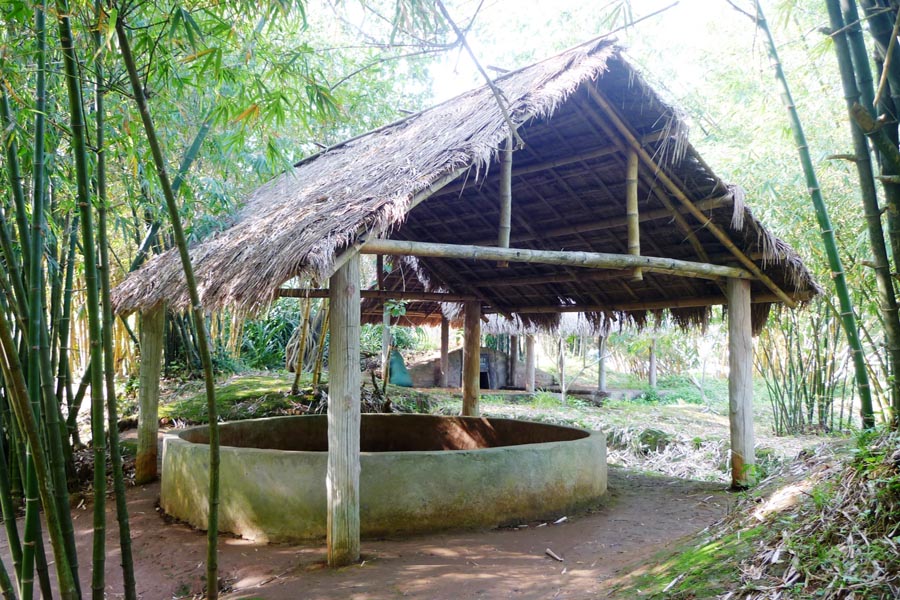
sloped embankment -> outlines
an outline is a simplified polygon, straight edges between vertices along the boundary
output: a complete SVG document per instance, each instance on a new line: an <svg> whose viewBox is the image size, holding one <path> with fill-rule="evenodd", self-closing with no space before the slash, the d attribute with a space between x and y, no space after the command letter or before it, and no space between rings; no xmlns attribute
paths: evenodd
<svg viewBox="0 0 900 600"><path fill-rule="evenodd" d="M900 435L884 433L862 435L853 451L825 444L801 454L796 460L776 471L739 502L734 513L675 551L655 558L634 572L615 589L616 597L757 599L792 598L900 598Z"/></svg>

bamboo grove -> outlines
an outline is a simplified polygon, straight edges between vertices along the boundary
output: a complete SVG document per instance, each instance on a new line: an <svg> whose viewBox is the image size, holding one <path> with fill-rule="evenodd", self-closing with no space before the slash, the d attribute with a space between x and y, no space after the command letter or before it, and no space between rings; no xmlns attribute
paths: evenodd
<svg viewBox="0 0 900 600"><path fill-rule="evenodd" d="M394 115L393 68L403 57L379 43L334 56L316 53L310 41L336 41L325 14L315 35L307 33L305 3L154 4L135 2L42 2L7 2L0 11L0 118L3 142L0 228L0 502L12 563L0 562L0 590L5 598L103 598L108 591L105 502L93 502L92 556L78 556L70 507L75 454L83 451L80 414L88 417L94 498L106 498L109 474L115 499L124 597L136 598L118 424L117 378L123 371L119 360L138 346L133 322L115 321L110 301L110 287L123 273L139 267L148 255L177 245L190 281L186 244L204 234L201 216L218 202L223 213L231 209L230 199L315 147L310 140L332 140L369 128ZM171 327L181 333L182 347L198 352L210 399L208 418L215 436L216 419L208 327L213 324L195 296L193 321L172 314ZM207 596L217 597L216 529L214 517L209 526ZM83 589L78 568L90 562L90 589ZM439 40L431 47L420 37L420 55L427 56L443 48ZM404 23L398 21L379 34L404 35ZM236 318L226 317L231 336L241 328ZM369 96L382 88L384 101L372 103ZM280 138L271 132L286 128L297 133ZM216 491L218 470L212 468L210 487ZM353 112L352 106L365 100L371 105ZM78 335L73 326L86 322L86 331Z"/></svg>
<svg viewBox="0 0 900 600"><path fill-rule="evenodd" d="M214 232L235 208L235 199L307 153L389 121L423 101L396 84L397 78L423 78L418 62L456 47L459 41L431 3L413 0L360 3L379 18L364 34L369 46L357 46L358 25L334 29L338 14L300 0L156 3L106 0L9 0L0 6L0 388L0 507L11 560L0 562L0 591L4 598L103 598L109 590L106 573L121 567L125 598L136 598L118 421L122 381L139 355L139 322L115 318L109 299L113 283L154 254L177 246L190 283L187 245ZM775 395L794 399L778 413L787 430L807 421L834 428L833 402L846 394L839 374L853 365L864 425L900 417L900 320L897 303L897 258L900 254L900 156L896 115L900 105L900 51L894 42L899 15L887 0L814 0L827 22L837 59L847 118L861 200L857 217L865 224L877 316L867 320L859 307L861 291L845 284L835 303L816 306L809 317L788 318L766 342L759 360ZM255 325L245 325L242 315L206 314L194 290L192 314L166 316L172 355L205 378L211 434L210 514L214 516L217 484L214 363L236 353ZM75 456L87 451L92 459L94 498L115 497L118 549L108 547L105 502L93 503L92 552L79 556L71 510ZM307 301L292 353L295 370L322 373L328 305L318 304L313 318ZM838 286L846 252L830 233L825 197L814 198L829 270ZM207 596L218 597L216 518L208 526ZM735 3L759 26L766 24L756 2ZM792 123L800 150L807 146L798 126L803 112L794 111ZM778 70L786 97L791 73ZM121 552L121 566L106 563L114 550ZM281 331L273 339L286 340L291 331ZM779 48L768 38L774 60ZM845 419L841 402L837 429Z"/></svg>

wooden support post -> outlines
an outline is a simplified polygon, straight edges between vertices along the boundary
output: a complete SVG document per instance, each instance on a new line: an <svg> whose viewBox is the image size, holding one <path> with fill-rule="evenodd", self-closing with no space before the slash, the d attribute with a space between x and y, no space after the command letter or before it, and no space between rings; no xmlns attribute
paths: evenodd
<svg viewBox="0 0 900 600"><path fill-rule="evenodd" d="M534 336L531 334L526 335L525 358L525 388L526 392L533 393L535 390L535 372L536 368L535 343Z"/></svg>
<svg viewBox="0 0 900 600"><path fill-rule="evenodd" d="M443 388L448 387L449 365L449 322L446 316L442 316L441 321L441 344L440 367L440 377L439 386Z"/></svg>
<svg viewBox="0 0 900 600"><path fill-rule="evenodd" d="M649 374L648 379L649 386L653 389L657 389L657 367L656 344L655 337L651 341L649 349L649 366L648 370Z"/></svg>
<svg viewBox="0 0 900 600"><path fill-rule="evenodd" d="M509 366L508 371L508 384L511 388L516 386L516 377L518 358L518 336L512 335L510 337Z"/></svg>
<svg viewBox="0 0 900 600"><path fill-rule="evenodd" d="M498 247L508 248L510 244L512 201L512 156L514 143L511 135L507 138L505 146L500 152L500 211L498 241ZM497 267L509 267L509 261L502 260L497 263Z"/></svg>
<svg viewBox="0 0 900 600"><path fill-rule="evenodd" d="M627 154L626 183L626 208L627 230L627 245L629 255L640 256L640 243L638 197L638 155L634 150L630 150ZM641 268L635 268L632 273L632 280L637 281L643 280Z"/></svg>
<svg viewBox="0 0 900 600"><path fill-rule="evenodd" d="M359 254L350 257L330 279L331 302L329 368L328 435L328 454L326 480L327 504L327 560L330 567L344 566L358 561L360 549L359 490L360 391L361 379L359 363L360 311Z"/></svg>
<svg viewBox="0 0 900 600"><path fill-rule="evenodd" d="M478 407L480 384L481 307L480 302L465 302L464 331L464 359L462 383L463 399L463 405L462 412L463 416L478 416L479 411Z"/></svg>
<svg viewBox="0 0 900 600"><path fill-rule="evenodd" d="M598 338L598 392L607 392L607 380L605 356L606 350L606 336L600 335Z"/></svg>
<svg viewBox="0 0 900 600"><path fill-rule="evenodd" d="M566 345L564 337L560 336L558 343L558 364L559 376L560 398L561 405L566 405L566 388L565 365L565 355Z"/></svg>
<svg viewBox="0 0 900 600"><path fill-rule="evenodd" d="M391 334L391 316L390 309L384 305L382 316L382 341L381 354L382 374L386 379L389 375L389 366L392 337Z"/></svg>
<svg viewBox="0 0 900 600"><path fill-rule="evenodd" d="M158 411L162 354L164 342L165 306L161 304L142 314L140 325L140 350L138 443L135 467L135 484L143 484L155 480L158 476Z"/></svg>
<svg viewBox="0 0 900 600"><path fill-rule="evenodd" d="M753 358L750 291L750 282L729 279L727 283L729 348L729 389L731 444L732 488L745 488L753 483L753 466L755 462L754 447L755 443L752 411L753 393Z"/></svg>

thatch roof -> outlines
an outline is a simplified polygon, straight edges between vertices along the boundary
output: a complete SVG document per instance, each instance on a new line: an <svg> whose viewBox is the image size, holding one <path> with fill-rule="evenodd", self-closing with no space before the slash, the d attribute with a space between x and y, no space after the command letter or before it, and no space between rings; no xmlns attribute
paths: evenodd
<svg viewBox="0 0 900 600"><path fill-rule="evenodd" d="M270 303L283 283L296 277L325 282L338 253L366 236L459 244L496 245L499 210L498 149L509 135L508 126L489 88L483 87L312 156L251 194L230 228L192 248L191 255L204 307L256 312ZM712 172L688 142L682 118L652 90L610 41L587 44L496 79L525 147L513 154L513 247L626 254L624 217L624 145L596 104L597 93L605 97L658 164L729 238L788 294L803 299L818 289L796 252L761 226L744 204L740 189L727 185ZM709 317L708 300L723 296L719 282L646 272L642 282L632 282L626 273L515 263L502 270L491 262L422 258L418 261L426 288L478 296L488 312L517 315L524 325L554 326L559 318L552 307L588 308L586 318L601 321L626 316L640 324L653 311L669 306L676 321L699 324ZM691 231L678 227L665 204L679 206L654 172L641 165L639 194L641 214L652 218L641 222L642 254L734 266L734 256L696 217L683 216ZM190 305L177 253L169 250L126 278L113 292L116 311L123 313L147 309L163 301L180 310ZM755 327L763 323L771 302L755 304ZM752 293L761 297L770 291L761 281L753 281ZM706 299L697 306L685 300Z"/></svg>

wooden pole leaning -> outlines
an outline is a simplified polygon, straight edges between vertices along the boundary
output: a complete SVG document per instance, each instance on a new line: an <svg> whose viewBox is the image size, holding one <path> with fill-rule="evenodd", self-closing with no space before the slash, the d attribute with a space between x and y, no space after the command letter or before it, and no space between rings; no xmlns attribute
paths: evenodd
<svg viewBox="0 0 900 600"><path fill-rule="evenodd" d="M637 154L634 150L630 150L627 154L626 181L626 208L627 230L627 243L628 253L633 256L640 256L640 240L638 198L638 166L639 162ZM639 281L643 280L642 271L639 267L632 270L632 281Z"/></svg>
<svg viewBox="0 0 900 600"><path fill-rule="evenodd" d="M462 416L478 416L479 412L480 372L481 308L480 302L476 301L465 302L464 309L464 344L462 386L463 397Z"/></svg>
<svg viewBox="0 0 900 600"><path fill-rule="evenodd" d="M158 479L158 411L160 388L160 381L166 310L164 304L160 304L141 314L140 332L139 405L138 432L138 445L135 466L135 483L140 485Z"/></svg>
<svg viewBox="0 0 900 600"><path fill-rule="evenodd" d="M796 308L797 302L789 296L748 257L735 245L726 232L713 222L690 200L682 190L656 163L620 117L602 94L592 86L587 86L588 92L610 120L615 128L628 144L638 155L641 161L653 170L655 174L672 195L676 197L682 205L734 255L737 260L741 263L758 279L762 282L785 304L791 308Z"/></svg>
<svg viewBox="0 0 900 600"><path fill-rule="evenodd" d="M753 357L751 315L751 298L749 282L729 279L726 286L728 297L729 370L729 416L731 435L731 453L732 487L738 489L747 487L753 483L753 466L755 462L754 449L755 441L752 410L753 394Z"/></svg>
<svg viewBox="0 0 900 600"><path fill-rule="evenodd" d="M359 484L360 462L360 392L361 378L359 365L360 313L359 255L355 253L330 278L331 303L329 370L328 435L328 453L326 477L327 509L327 562L330 567L338 567L358 562L360 550Z"/></svg>

